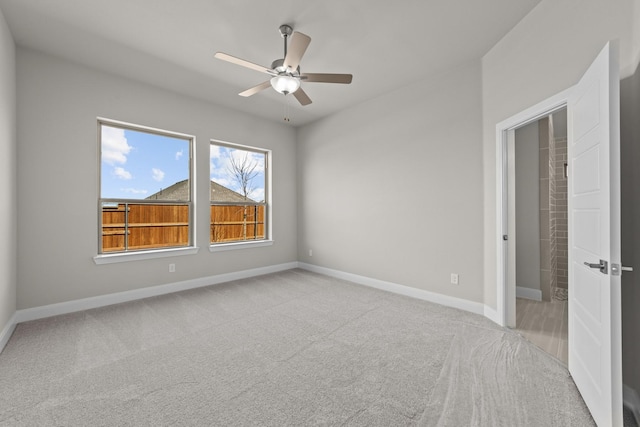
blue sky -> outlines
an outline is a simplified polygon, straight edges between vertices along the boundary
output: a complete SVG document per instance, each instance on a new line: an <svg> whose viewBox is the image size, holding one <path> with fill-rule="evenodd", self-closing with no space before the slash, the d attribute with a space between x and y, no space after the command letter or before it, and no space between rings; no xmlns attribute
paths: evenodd
<svg viewBox="0 0 640 427"><path fill-rule="evenodd" d="M116 199L144 199L157 192L189 177L189 141L181 139L134 131L103 125L102 130L101 179L101 197ZM210 179L237 192L242 193L241 187L231 172L231 157L241 162L247 156L248 163L256 165L256 176L252 182L252 191L248 197L256 201L263 201L265 196L265 154L213 144L210 150Z"/></svg>
<svg viewBox="0 0 640 427"><path fill-rule="evenodd" d="M102 134L101 198L130 199L143 199L159 191L189 177L189 141L185 140L141 132L133 131L102 125Z"/></svg>
<svg viewBox="0 0 640 427"><path fill-rule="evenodd" d="M237 164L241 164L246 159L246 165L255 165L254 172L257 174L251 183L250 189L253 190L247 195L250 199L260 202L265 200L265 155L261 153L232 148L220 145L212 144L210 150L210 179L241 194L242 190L238 182L234 177L231 171L231 159L234 158Z"/></svg>

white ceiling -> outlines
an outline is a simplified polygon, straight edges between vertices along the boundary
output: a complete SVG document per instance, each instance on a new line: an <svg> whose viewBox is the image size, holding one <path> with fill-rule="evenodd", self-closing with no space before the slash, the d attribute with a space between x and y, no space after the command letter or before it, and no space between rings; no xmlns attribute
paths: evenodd
<svg viewBox="0 0 640 427"><path fill-rule="evenodd" d="M221 51L266 66L283 55L283 43L278 31L280 25L286 23L311 37L312 41L301 63L302 72L352 73L354 77L352 85L302 83L313 104L301 108L293 97L288 97L291 110L292 125L299 126L458 65L481 57L541 0L398 0L394 1L350 0L74 0L0 0L0 7L18 45L43 51L110 72L163 87L282 123L285 97L270 89L248 98L239 97L237 93L266 80L266 75L215 59L213 53Z"/></svg>

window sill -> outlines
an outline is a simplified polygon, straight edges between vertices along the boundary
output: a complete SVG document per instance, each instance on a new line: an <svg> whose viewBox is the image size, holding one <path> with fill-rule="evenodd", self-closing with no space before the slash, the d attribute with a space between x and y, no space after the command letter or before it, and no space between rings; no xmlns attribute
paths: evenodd
<svg viewBox="0 0 640 427"><path fill-rule="evenodd" d="M273 240L262 240L258 241L248 241L229 243L216 244L209 247L209 252L219 252L232 250L253 248L269 246L273 245Z"/></svg>
<svg viewBox="0 0 640 427"><path fill-rule="evenodd" d="M142 251L138 252L132 252L108 254L100 254L92 258L97 265L143 260L167 257L179 256L196 254L200 249L197 247L187 247L185 248L174 248Z"/></svg>

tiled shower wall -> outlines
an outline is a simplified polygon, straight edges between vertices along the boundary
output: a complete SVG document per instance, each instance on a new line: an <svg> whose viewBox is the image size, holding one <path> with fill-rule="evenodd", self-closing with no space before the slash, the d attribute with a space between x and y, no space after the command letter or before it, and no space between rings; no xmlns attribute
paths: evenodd
<svg viewBox="0 0 640 427"><path fill-rule="evenodd" d="M540 287L543 301L551 301L551 251L550 200L549 193L550 185L549 140L549 119L545 118L538 121L539 149L539 180L540 232Z"/></svg>
<svg viewBox="0 0 640 427"><path fill-rule="evenodd" d="M568 289L568 234L567 211L567 179L565 175L565 165L567 162L567 138L554 138L555 146L554 154L549 163L553 166L555 181L555 190L553 196L555 199L555 209L550 211L550 219L553 229L555 229L556 267L556 287Z"/></svg>
<svg viewBox="0 0 640 427"><path fill-rule="evenodd" d="M568 261L567 188L567 179L565 175L565 164L567 160L567 138L554 138L553 122L551 118L544 118L539 121L540 177L540 256L541 263L540 286L543 300L550 301L554 292L554 287L568 289Z"/></svg>
<svg viewBox="0 0 640 427"><path fill-rule="evenodd" d="M549 157L547 167L549 171L549 188L548 192L549 198L550 236L550 296L552 295L552 291L557 285L557 265L558 257L556 221L553 220L557 211L556 184L555 163L556 145L555 141L552 117L549 117L547 130L549 142Z"/></svg>

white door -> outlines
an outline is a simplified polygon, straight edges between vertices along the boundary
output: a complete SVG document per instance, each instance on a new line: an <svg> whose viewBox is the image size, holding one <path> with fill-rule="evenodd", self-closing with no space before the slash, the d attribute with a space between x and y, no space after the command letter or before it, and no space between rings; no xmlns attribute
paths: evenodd
<svg viewBox="0 0 640 427"><path fill-rule="evenodd" d="M619 72L617 43L608 43L570 94L568 105L569 178L568 201L569 247L569 370L596 422L600 426L622 426L621 309L620 275L612 274L612 267L620 266L619 99ZM601 262L606 268L596 268Z"/></svg>

